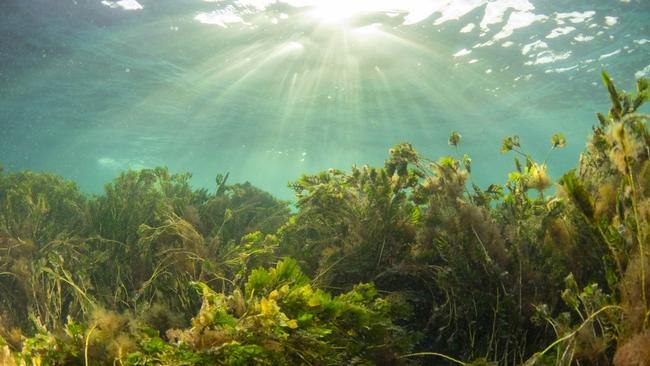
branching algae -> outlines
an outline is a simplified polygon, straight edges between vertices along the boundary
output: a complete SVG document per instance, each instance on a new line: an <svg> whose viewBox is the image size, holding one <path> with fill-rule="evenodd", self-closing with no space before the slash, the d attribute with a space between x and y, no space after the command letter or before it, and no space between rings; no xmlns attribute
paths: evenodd
<svg viewBox="0 0 650 366"><path fill-rule="evenodd" d="M638 110L650 97L648 82L639 78L635 93L620 92L606 73L602 76L613 107L605 114L597 113L598 121L576 168L563 175L555 185L547 173L553 151L567 144L562 134L552 135L545 160L535 161L516 136L505 137L500 150L514 156L514 168L504 183L481 188L472 179L472 158L462 152L462 135L453 131L448 139L453 154L433 161L419 154L409 142L393 146L383 167L353 166L350 172L333 169L314 175L304 175L291 185L298 201L292 214L287 204L248 184L227 184L228 175L218 175L214 192L190 187L188 174L170 174L165 167L125 172L105 187L104 195L86 196L72 183L47 173L0 173L0 365L406 365L429 364L496 365L600 365L633 366L650 364L650 138L647 127L648 116Z"/></svg>

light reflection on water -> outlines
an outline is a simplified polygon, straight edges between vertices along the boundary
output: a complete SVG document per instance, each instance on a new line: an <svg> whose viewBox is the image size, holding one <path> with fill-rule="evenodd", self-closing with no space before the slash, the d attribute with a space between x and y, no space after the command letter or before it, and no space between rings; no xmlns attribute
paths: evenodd
<svg viewBox="0 0 650 366"><path fill-rule="evenodd" d="M464 135L462 150L473 155L478 182L503 182L510 158L498 154L500 138L516 132L533 153L544 155L552 132L565 132L570 146L551 159L551 174L573 166L597 111L603 111L608 101L600 86L599 71L605 67L628 90L633 80L650 72L647 20L650 6L641 1L528 1L524 0L372 1L261 0L247 1L80 1L53 9L43 0L28 3L11 0L0 15L0 120L4 133L0 135L0 161L11 169L53 170L79 182L85 190L96 191L120 170L164 164L176 171L193 171L197 185L211 186L216 172L230 171L234 180L247 180L287 199L286 182L305 172L366 163L381 164L391 144L411 140L420 151L433 158L453 153L446 145L448 132L456 129Z"/></svg>

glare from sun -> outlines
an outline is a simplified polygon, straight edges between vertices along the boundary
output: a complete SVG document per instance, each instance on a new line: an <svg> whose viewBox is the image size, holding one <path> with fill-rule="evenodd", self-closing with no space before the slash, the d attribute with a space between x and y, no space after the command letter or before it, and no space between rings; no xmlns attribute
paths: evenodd
<svg viewBox="0 0 650 366"><path fill-rule="evenodd" d="M322 0L315 2L310 14L324 23L337 24L342 24L353 17L367 13L388 11L392 11L396 2L392 0Z"/></svg>
<svg viewBox="0 0 650 366"><path fill-rule="evenodd" d="M334 1L328 1L323 3L316 6L310 11L310 15L325 23L339 24L343 23L348 19L357 13L349 7L342 5L342 1Z"/></svg>

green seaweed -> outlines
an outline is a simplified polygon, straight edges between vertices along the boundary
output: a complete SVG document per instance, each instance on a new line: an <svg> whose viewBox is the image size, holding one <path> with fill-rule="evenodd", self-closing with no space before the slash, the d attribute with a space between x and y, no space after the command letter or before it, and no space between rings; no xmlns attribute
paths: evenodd
<svg viewBox="0 0 650 366"><path fill-rule="evenodd" d="M597 113L597 124L576 167L560 177L555 187L547 171L552 152L568 143L562 134L551 135L549 151L541 162L527 153L519 136L505 137L500 151L514 154L514 168L503 183L480 187L472 178L473 157L463 153L462 135L454 130L447 139L452 153L437 160L426 158L407 142L394 146L382 167L354 166L348 171L334 169L301 177L290 185L296 195L295 210L248 183L228 185L228 174L217 176L214 191L191 188L189 173L171 174L165 167L124 172L105 188L103 195L86 196L72 183L49 173L0 171L0 323L0 365L389 365L438 363L472 365L638 365L650 362L648 351L650 318L650 136L646 125L649 116L638 111L650 97L648 82L640 78L633 93L622 92L605 72L603 80L612 105L607 114Z"/></svg>

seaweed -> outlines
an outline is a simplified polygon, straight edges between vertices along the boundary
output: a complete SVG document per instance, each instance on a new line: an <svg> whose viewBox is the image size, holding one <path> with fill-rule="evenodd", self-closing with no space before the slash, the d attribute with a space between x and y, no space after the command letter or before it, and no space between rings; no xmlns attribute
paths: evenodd
<svg viewBox="0 0 650 366"><path fill-rule="evenodd" d="M503 182L480 187L472 177L473 158L463 151L462 135L454 130L449 137L450 155L434 160L423 156L407 141L391 148L382 167L354 166L348 171L333 169L301 177L290 185L296 195L295 209L248 183L228 184L228 174L216 176L214 191L192 188L189 173L171 174L165 167L123 172L97 196L83 195L75 184L48 173L0 171L0 292L0 364L15 365L213 365L398 365L435 363L471 365L638 365L648 361L650 310L650 136L646 125L649 116L638 111L650 97L648 82L640 78L633 93L621 92L605 72L602 77L612 105L607 113L596 113L597 122L576 167L554 182L548 172L551 154L568 143L562 134L553 134L544 160L535 160L517 135L504 138L500 151L514 155L514 168Z"/></svg>
<svg viewBox="0 0 650 366"><path fill-rule="evenodd" d="M128 317L105 311L96 311L87 323L68 322L65 334L57 336L41 327L36 335L25 340L22 350L15 356L23 362L48 365L63 365L88 363L89 356L95 363L110 364L114 360L123 365L150 365L154 364L193 365L223 364L230 365L359 364L406 364L396 356L409 348L406 336L391 320L391 313L396 305L380 297L373 284L359 284L350 291L337 296L313 288L292 259L285 259L269 270L259 268L253 271L245 284L229 293L216 292L203 282L193 282L192 286L202 297L202 305L191 321L191 327L168 329L165 338L156 330L142 324L130 324Z"/></svg>

